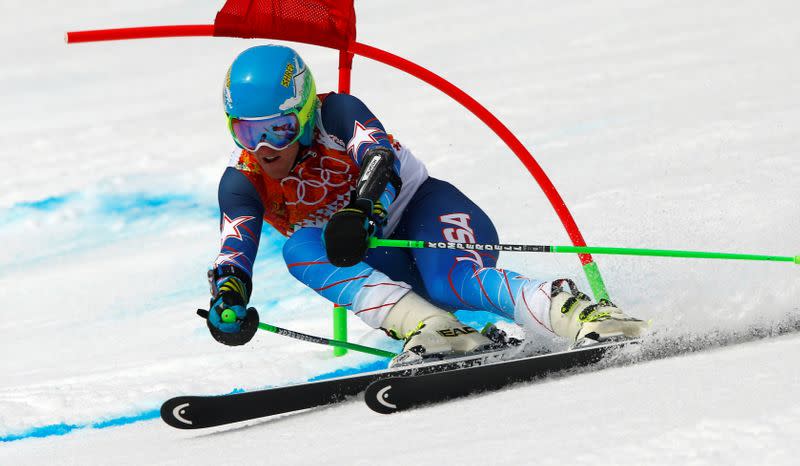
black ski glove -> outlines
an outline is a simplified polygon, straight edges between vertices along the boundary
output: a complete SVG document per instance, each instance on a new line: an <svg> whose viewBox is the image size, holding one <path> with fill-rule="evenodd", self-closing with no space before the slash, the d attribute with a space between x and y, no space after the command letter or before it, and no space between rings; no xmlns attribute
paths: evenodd
<svg viewBox="0 0 800 466"><path fill-rule="evenodd" d="M355 265L364 259L369 248L369 239L375 231L375 224L371 219L369 214L372 209L367 205L369 201L359 200L336 212L325 226L323 232L323 240L328 258L332 265L339 267L349 267Z"/></svg>

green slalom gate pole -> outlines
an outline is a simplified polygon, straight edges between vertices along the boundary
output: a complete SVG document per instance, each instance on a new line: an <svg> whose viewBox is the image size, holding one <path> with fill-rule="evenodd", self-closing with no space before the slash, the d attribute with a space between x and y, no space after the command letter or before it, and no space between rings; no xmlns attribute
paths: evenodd
<svg viewBox="0 0 800 466"><path fill-rule="evenodd" d="M423 241L370 238L370 247L385 247L418 248L467 250L482 251L536 252L543 253L579 253L619 255L717 259L786 262L800 264L800 255L788 256L711 252L634 248L580 246L523 245L517 244L460 243L446 242L435 242Z"/></svg>
<svg viewBox="0 0 800 466"><path fill-rule="evenodd" d="M347 322L347 309L343 306L335 305L333 308L333 336L334 340L342 341L346 342L348 337ZM333 351L334 356L339 357L343 356L347 354L347 348L340 346L334 346Z"/></svg>
<svg viewBox="0 0 800 466"><path fill-rule="evenodd" d="M397 353L343 341L310 335L286 329L261 322L258 324L258 328L269 332L293 338L304 341L341 348L383 357L390 358L397 356Z"/></svg>
<svg viewBox="0 0 800 466"><path fill-rule="evenodd" d="M595 299L598 301L601 299L611 300L604 282L597 263L594 260L582 266Z"/></svg>

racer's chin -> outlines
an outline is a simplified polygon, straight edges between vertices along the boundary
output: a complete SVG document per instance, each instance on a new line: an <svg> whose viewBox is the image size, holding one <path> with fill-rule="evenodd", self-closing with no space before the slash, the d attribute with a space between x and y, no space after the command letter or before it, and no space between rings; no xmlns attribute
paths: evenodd
<svg viewBox="0 0 800 466"><path fill-rule="evenodd" d="M279 180L285 178L290 172L294 164L299 151L299 142L295 142L283 150L277 150L266 147L259 147L255 152L251 152L256 159L260 167L265 174L271 178Z"/></svg>

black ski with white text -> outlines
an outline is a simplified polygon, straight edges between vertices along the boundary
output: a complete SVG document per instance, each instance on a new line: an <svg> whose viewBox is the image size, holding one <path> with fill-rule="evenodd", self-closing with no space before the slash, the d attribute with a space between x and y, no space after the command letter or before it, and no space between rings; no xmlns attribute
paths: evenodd
<svg viewBox="0 0 800 466"><path fill-rule="evenodd" d="M776 327L756 328L743 332L716 332L712 334L690 334L671 337L649 335L646 342L639 340L586 347L581 349L486 363L486 356L480 356L374 372L290 386L219 396L180 396L166 401L161 407L161 417L168 424L179 429L197 429L222 425L301 410L343 401L366 390L372 384L364 399L383 412L393 412L412 407L504 387L514 383L600 363L604 367L661 359L689 353L745 343L800 331L800 320L792 319ZM392 409L379 403L375 395L391 381L395 381L388 396L382 399L396 406ZM451 371L435 377L424 376L415 378L413 374L429 374L445 370ZM624 345L641 342L634 351L623 351ZM412 395L400 402L410 388ZM463 369L464 365L481 367Z"/></svg>
<svg viewBox="0 0 800 466"><path fill-rule="evenodd" d="M407 376L433 373L484 364L504 353L500 351L431 362L417 366L409 366L281 387L215 396L180 396L170 399L163 403L160 411L161 417L170 426L181 429L195 429L219 426L336 403L363 392L370 383L381 378L397 376Z"/></svg>
<svg viewBox="0 0 800 466"><path fill-rule="evenodd" d="M434 403L465 396L475 393L496 390L515 383L534 379L558 372L592 365L599 362L615 351L639 341L637 340L626 340L595 345L572 350L503 361L482 365L428 374L384 377L371 382L365 391L365 402L374 411L384 414L390 414L422 405Z"/></svg>

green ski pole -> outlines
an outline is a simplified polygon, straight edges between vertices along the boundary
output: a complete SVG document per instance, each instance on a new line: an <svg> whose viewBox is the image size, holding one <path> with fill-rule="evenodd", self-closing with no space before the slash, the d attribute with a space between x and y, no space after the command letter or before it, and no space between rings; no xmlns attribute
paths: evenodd
<svg viewBox="0 0 800 466"><path fill-rule="evenodd" d="M743 260L785 262L800 264L800 255L788 256L693 251L612 247L533 245L439 242L370 238L370 247L389 247L412 248L447 249L485 251L532 252L549 253L577 253L623 255L691 258Z"/></svg>
<svg viewBox="0 0 800 466"><path fill-rule="evenodd" d="M337 340L306 334L260 322L257 328L273 333L308 342L336 347L349 349L355 351L388 358L393 358L398 354L376 348L360 345L344 341ZM208 318L208 311L203 309L198 309L197 314L206 319Z"/></svg>
<svg viewBox="0 0 800 466"><path fill-rule="evenodd" d="M360 345L344 341L337 340L305 334L275 326L263 322L258 325L260 329L285 336L308 342L349 349L355 351L390 358L397 356L397 353L387 351L376 348Z"/></svg>

